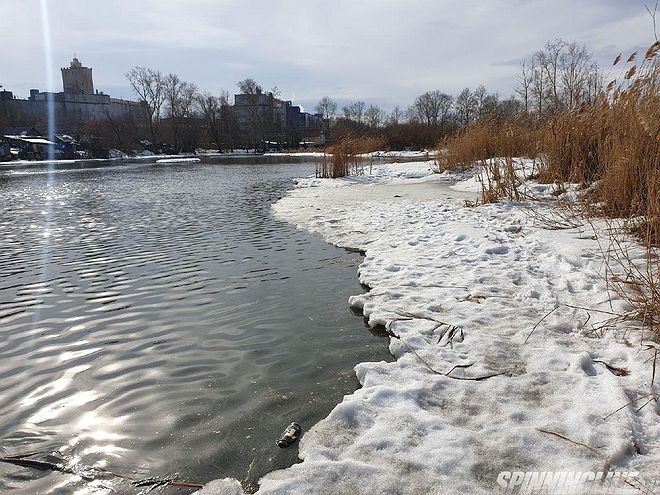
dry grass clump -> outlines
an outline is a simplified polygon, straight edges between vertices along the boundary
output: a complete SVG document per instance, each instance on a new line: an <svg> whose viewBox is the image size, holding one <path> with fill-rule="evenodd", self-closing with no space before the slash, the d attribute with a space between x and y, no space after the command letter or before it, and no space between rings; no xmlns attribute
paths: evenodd
<svg viewBox="0 0 660 495"><path fill-rule="evenodd" d="M383 149L384 143L383 138L367 137L346 137L326 150L328 154L325 157L322 163L317 167L316 176L323 178L335 178L353 175L361 175L364 170L364 162L359 155Z"/></svg>
<svg viewBox="0 0 660 495"><path fill-rule="evenodd" d="M529 119L521 117L504 122L488 118L480 120L466 127L456 136L444 140L439 146L443 151L437 160L436 167L438 171L451 170L463 170L471 167L476 163L495 157L535 157L538 153L539 132Z"/></svg>
<svg viewBox="0 0 660 495"><path fill-rule="evenodd" d="M522 182L522 178L518 175L513 158L509 157L487 161L482 161L482 171L480 176L480 180L482 188L482 201L484 204L497 202L502 198L506 198L513 201L518 201L522 200L524 195L521 190Z"/></svg>

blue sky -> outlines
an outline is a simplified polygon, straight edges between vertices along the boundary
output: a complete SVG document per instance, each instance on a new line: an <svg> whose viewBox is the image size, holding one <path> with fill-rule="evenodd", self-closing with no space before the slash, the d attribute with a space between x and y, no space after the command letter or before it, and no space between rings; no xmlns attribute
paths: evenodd
<svg viewBox="0 0 660 495"><path fill-rule="evenodd" d="M250 76L267 88L277 86L285 99L291 99L310 108L325 94L343 103L359 99L388 108L409 105L419 93L436 89L451 93L483 83L489 89L506 96L512 93L520 59L542 47L545 41L556 38L583 42L606 67L618 53L646 47L653 41L652 25L643 0L324 0L178 0L47 0L56 86L60 91L59 67L67 65L75 52L84 64L94 69L95 87L113 96L132 97L123 75L133 66L143 65L175 73L209 91L236 90L236 82ZM0 84L24 98L30 88L46 88L46 71L39 0L0 0L0 14L3 18L0 33Z"/></svg>

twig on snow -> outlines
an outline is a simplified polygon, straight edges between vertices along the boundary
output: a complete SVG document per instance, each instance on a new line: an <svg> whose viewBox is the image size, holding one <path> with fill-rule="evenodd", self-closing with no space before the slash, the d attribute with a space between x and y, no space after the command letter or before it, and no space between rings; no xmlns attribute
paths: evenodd
<svg viewBox="0 0 660 495"><path fill-rule="evenodd" d="M620 411L626 407L640 400L648 397L653 395L653 393L651 393L639 397L628 402L614 411L603 417L604 420L607 419L611 416Z"/></svg>
<svg viewBox="0 0 660 495"><path fill-rule="evenodd" d="M588 449L595 453L598 453L598 449L603 447L596 448L577 441L571 439L565 436L555 432L547 430L542 429L538 429L540 432L557 437L574 444Z"/></svg>
<svg viewBox="0 0 660 495"><path fill-rule="evenodd" d="M611 372L617 376L627 376L629 373L627 369L613 366L604 361L600 360L593 360L594 363L598 363L602 364Z"/></svg>
<svg viewBox="0 0 660 495"><path fill-rule="evenodd" d="M509 374L508 372L502 372L476 377L459 377L449 375L457 368L465 368L470 366L473 364L465 365L456 365L447 372L442 372L435 369L425 360L408 344L398 335L396 334L390 329L388 324L386 327L386 332L389 336L398 340L411 352L433 373L442 376L456 380L473 381L481 381L490 378L502 375ZM389 323L393 323L398 320L394 320Z"/></svg>
<svg viewBox="0 0 660 495"><path fill-rule="evenodd" d="M528 340L539 325L548 317L557 310L560 306L556 306L556 307L546 314L532 329L524 341L523 344L527 343Z"/></svg>

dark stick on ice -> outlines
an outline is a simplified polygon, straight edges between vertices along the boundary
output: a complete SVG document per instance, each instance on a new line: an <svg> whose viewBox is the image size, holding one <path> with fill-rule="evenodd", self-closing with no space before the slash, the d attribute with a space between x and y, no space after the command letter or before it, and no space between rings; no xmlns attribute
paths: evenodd
<svg viewBox="0 0 660 495"><path fill-rule="evenodd" d="M651 386L652 388L654 385L654 383L656 371L656 364L658 352L658 349L655 349L653 361L652 373Z"/></svg>
<svg viewBox="0 0 660 495"><path fill-rule="evenodd" d="M594 363L598 363L602 364L611 372L617 376L627 376L629 373L627 369L626 368L622 368L611 365L604 361L600 360L593 360Z"/></svg>
<svg viewBox="0 0 660 495"><path fill-rule="evenodd" d="M175 476L162 478L158 477L139 479L96 468L76 468L68 467L66 464L27 458L39 454L43 454L43 452L30 452L28 453L16 454L0 457L0 463L4 463L44 471L58 472L78 476L82 479L89 482L95 481L97 477L94 473L99 477L104 476L109 476L124 479L131 482L135 487L157 487L172 486L186 488L202 488L203 484L181 481L177 480Z"/></svg>

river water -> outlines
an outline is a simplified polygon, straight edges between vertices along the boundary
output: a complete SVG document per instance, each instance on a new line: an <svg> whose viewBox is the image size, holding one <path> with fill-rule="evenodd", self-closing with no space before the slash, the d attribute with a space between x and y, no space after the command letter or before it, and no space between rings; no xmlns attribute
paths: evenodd
<svg viewBox="0 0 660 495"><path fill-rule="evenodd" d="M59 463L75 471L92 466L135 478L178 474L184 479L201 483L227 475L241 480L251 489L263 473L297 462L297 446L282 451L274 444L279 434L292 420L308 429L358 386L352 367L358 362L390 359L385 339L368 331L361 317L351 314L346 299L362 290L355 274L361 255L333 247L317 237L274 219L269 206L292 187L292 178L312 174L315 164L264 158L209 159L197 164L129 163L99 166L88 164L0 171L0 455L38 451L34 458ZM44 472L0 463L0 493L31 494L64 494L141 493L128 482L108 477L86 481L75 475ZM183 493L168 487L163 493Z"/></svg>

